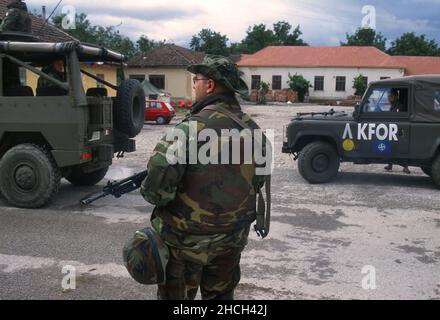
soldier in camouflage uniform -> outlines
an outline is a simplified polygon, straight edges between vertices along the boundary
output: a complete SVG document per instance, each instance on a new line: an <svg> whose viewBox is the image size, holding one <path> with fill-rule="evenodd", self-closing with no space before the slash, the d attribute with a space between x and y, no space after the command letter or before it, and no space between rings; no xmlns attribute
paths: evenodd
<svg viewBox="0 0 440 320"><path fill-rule="evenodd" d="M200 286L202 299L212 299L233 300L234 290L240 280L240 258L247 241L251 223L256 219L256 195L265 182L265 176L256 176L256 163L250 164L179 164L172 165L167 162L166 154L172 143L168 141L164 137L156 147L153 155L148 164L149 176L143 181L141 192L145 199L156 206L151 219L152 225L169 247L170 256L166 271L166 283L159 286L158 295L159 299L194 299ZM197 101L184 121L177 125L173 130L182 130L188 138L190 121L197 121L197 131L204 129L213 129L220 135L221 129L242 129L239 125L224 114L210 109L211 106L220 106L231 112L253 129L259 128L255 122L243 112L234 94L247 95L248 89L235 65L225 58L217 56L207 56L201 64L191 66L187 69L196 75L193 80ZM187 148L186 158L190 157ZM226 143L220 140L219 144Z"/></svg>
<svg viewBox="0 0 440 320"><path fill-rule="evenodd" d="M43 68L42 71L57 80L64 82L66 81L65 76L64 62L61 58L56 60L52 61L49 65ZM38 89L49 87L55 87L56 85L52 82L42 77L39 77L37 87Z"/></svg>
<svg viewBox="0 0 440 320"><path fill-rule="evenodd" d="M27 8L26 4L24 2L15 0L8 4L6 16L3 20L0 25L0 32L7 31L22 32L31 33L31 20Z"/></svg>

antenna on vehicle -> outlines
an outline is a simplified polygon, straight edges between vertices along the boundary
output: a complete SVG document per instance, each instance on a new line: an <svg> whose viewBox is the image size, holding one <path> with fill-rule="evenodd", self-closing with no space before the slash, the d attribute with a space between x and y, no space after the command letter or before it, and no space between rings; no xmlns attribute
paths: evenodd
<svg viewBox="0 0 440 320"><path fill-rule="evenodd" d="M64 0L60 0L52 12L46 20L45 18L45 21L37 33L38 35L46 25L56 10L62 2Z"/></svg>

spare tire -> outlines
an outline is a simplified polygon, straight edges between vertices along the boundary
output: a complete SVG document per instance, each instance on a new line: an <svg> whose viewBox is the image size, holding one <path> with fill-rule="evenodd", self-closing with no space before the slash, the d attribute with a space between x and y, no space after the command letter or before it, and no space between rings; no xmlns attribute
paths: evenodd
<svg viewBox="0 0 440 320"><path fill-rule="evenodd" d="M114 127L119 131L126 134L131 138L134 138L142 130L144 123L145 101L145 93L139 81L132 79L128 80L125 80L118 86L117 95L113 109Z"/></svg>

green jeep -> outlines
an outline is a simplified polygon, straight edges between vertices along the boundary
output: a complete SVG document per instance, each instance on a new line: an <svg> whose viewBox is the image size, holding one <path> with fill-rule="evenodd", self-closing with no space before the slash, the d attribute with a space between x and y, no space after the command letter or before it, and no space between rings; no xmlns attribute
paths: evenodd
<svg viewBox="0 0 440 320"><path fill-rule="evenodd" d="M10 205L26 208L37 208L46 205L58 191L61 177L65 178L75 186L91 186L103 180L115 154L120 157L125 152L134 152L136 148L133 138L142 130L145 105L145 94L138 80L124 80L117 86L107 82L81 69L81 62L113 65L121 70L125 59L123 55L104 48L76 42L56 43L42 43L32 36L15 33L1 33L0 38L0 191ZM65 67L63 82L40 69L55 60L62 60ZM37 87L36 92L26 83L25 74L31 72L50 85L43 87ZM97 83L97 87L84 91L82 77L91 77ZM117 90L117 97L108 97L106 86Z"/></svg>
<svg viewBox="0 0 440 320"><path fill-rule="evenodd" d="M389 79L371 83L360 104L356 105L354 114L332 111L321 113L298 114L285 129L283 148L284 153L294 154L301 176L310 183L325 183L336 177L341 161L350 162L357 164L396 164L404 166L418 166L440 186L440 76L416 76L396 79Z"/></svg>

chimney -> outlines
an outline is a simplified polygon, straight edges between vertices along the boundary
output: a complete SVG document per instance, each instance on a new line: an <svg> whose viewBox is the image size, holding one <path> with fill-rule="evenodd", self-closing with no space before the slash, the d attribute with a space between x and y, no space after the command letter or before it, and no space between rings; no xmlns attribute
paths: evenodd
<svg viewBox="0 0 440 320"><path fill-rule="evenodd" d="M46 19L46 6L43 5L42 8L42 16L45 21Z"/></svg>

